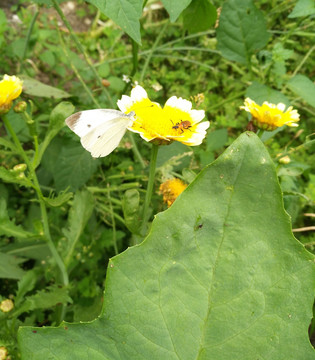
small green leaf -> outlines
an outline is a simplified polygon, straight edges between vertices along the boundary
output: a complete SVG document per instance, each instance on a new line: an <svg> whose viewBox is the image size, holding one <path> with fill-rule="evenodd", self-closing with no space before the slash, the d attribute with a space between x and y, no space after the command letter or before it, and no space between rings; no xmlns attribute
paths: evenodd
<svg viewBox="0 0 315 360"><path fill-rule="evenodd" d="M142 12L142 8L143 0L105 0L87 0L92 4L97 7L100 11L110 18L116 23L134 40L141 45L140 23L139 20L141 16Z"/></svg>
<svg viewBox="0 0 315 360"><path fill-rule="evenodd" d="M17 226L13 221L11 221L7 212L6 202L2 197L0 200L0 236L5 235L9 237L24 238L28 238L34 236L34 234L24 230L21 226Z"/></svg>
<svg viewBox="0 0 315 360"><path fill-rule="evenodd" d="M63 90L44 84L39 81L32 78L30 78L25 75L19 75L19 76L23 81L23 92L29 95L33 96L49 98L56 99L66 98L71 96L72 95L68 93Z"/></svg>
<svg viewBox="0 0 315 360"><path fill-rule="evenodd" d="M59 304L70 302L71 304L72 300L69 296L67 288L63 287L59 287L58 285L53 285L44 290L40 290L34 295L27 297L20 307L15 310L12 316L16 317L25 312L28 312L35 309L48 309Z"/></svg>
<svg viewBox="0 0 315 360"><path fill-rule="evenodd" d="M292 78L288 81L288 86L295 94L299 96L306 102L312 106L315 107L315 84L307 77L303 75L298 74Z"/></svg>
<svg viewBox="0 0 315 360"><path fill-rule="evenodd" d="M294 18L298 17L307 16L315 14L315 4L314 0L298 0L292 12L290 13L288 17L290 18Z"/></svg>
<svg viewBox="0 0 315 360"><path fill-rule="evenodd" d="M162 0L162 2L165 8L169 14L170 16L170 20L171 22L175 22L184 9L186 9L189 4L190 4L192 0L183 0L179 1L177 0Z"/></svg>
<svg viewBox="0 0 315 360"><path fill-rule="evenodd" d="M85 190L83 191L77 192L74 198L73 204L69 213L67 228L63 229L63 233L67 240L66 248L64 252L64 261L67 267L72 259L72 256L78 241L86 225L92 214L94 206L94 199L92 194Z"/></svg>
<svg viewBox="0 0 315 360"><path fill-rule="evenodd" d="M212 4L209 0L193 0L190 4L183 12L183 22L184 28L190 32L190 33L194 33L207 30L215 23L217 16L216 8Z"/></svg>
<svg viewBox="0 0 315 360"><path fill-rule="evenodd" d="M12 243L2 247L2 250L8 254L24 258L40 260L47 260L51 255L47 242L43 241L37 241L39 240L33 241L28 240L23 242L18 242ZM36 235L32 236L36 238Z"/></svg>
<svg viewBox="0 0 315 360"><path fill-rule="evenodd" d="M223 56L230 60L239 62L243 64L249 64L251 55L257 50L263 47L267 44L269 38L269 34L267 31L266 22L263 13L257 9L252 0L245 0L241 1L235 0L228 0L223 4L218 26L217 32L218 48L221 52Z"/></svg>
<svg viewBox="0 0 315 360"><path fill-rule="evenodd" d="M24 272L18 265L18 264L26 260L24 260L8 254L0 252L0 278L9 279L20 279L24 276Z"/></svg>
<svg viewBox="0 0 315 360"><path fill-rule="evenodd" d="M55 207L59 207L70 200L73 196L73 193L65 191L61 191L57 196L44 197L45 202L50 206Z"/></svg>
<svg viewBox="0 0 315 360"><path fill-rule="evenodd" d="M127 190L124 194L124 196L122 202L123 213L124 213L125 224L129 230L133 233L137 233L139 228L139 212L140 196L138 190L134 189L130 189L132 190Z"/></svg>

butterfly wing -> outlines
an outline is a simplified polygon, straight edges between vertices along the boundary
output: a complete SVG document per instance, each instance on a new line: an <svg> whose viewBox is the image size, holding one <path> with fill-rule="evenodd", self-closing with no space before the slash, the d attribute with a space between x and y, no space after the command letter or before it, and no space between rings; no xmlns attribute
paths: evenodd
<svg viewBox="0 0 315 360"><path fill-rule="evenodd" d="M81 139L81 143L84 148L90 152L93 157L104 157L113 151L118 145L125 132L127 127L131 125L133 120L132 114L127 115L119 111L108 109L90 110L77 113L72 115L66 119L66 123L72 131L74 131Z"/></svg>

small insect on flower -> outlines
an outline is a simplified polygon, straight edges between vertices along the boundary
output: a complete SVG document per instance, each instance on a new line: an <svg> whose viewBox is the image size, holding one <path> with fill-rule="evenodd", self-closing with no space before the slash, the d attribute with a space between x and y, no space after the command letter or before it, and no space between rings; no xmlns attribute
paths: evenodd
<svg viewBox="0 0 315 360"><path fill-rule="evenodd" d="M182 134L184 131L185 130L189 130L192 126L190 121L186 120L186 121L177 122L172 128L173 129L180 129Z"/></svg>

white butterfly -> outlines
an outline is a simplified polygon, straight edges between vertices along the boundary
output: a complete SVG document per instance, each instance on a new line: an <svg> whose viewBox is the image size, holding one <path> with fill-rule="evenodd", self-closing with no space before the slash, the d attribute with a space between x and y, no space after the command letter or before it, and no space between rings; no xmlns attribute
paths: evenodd
<svg viewBox="0 0 315 360"><path fill-rule="evenodd" d="M111 153L117 146L125 133L127 128L133 124L135 112L130 112L128 115L116 110L108 109L96 109L94 110L89 110L75 113L66 119L65 122L72 131L80 137L82 146L91 153L92 157L104 157Z"/></svg>

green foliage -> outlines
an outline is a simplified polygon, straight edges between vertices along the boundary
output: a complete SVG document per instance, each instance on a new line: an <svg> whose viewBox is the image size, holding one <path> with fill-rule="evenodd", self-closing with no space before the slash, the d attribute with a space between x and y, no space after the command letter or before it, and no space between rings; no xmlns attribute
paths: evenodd
<svg viewBox="0 0 315 360"><path fill-rule="evenodd" d="M313 107L315 108L315 85L308 77L299 74L290 79L288 83L288 87L296 94Z"/></svg>
<svg viewBox="0 0 315 360"><path fill-rule="evenodd" d="M184 10L183 15L183 22L184 28L188 30L191 33L195 33L200 31L204 31L210 28L215 23L217 16L216 8L212 4L209 0L192 0L189 6Z"/></svg>
<svg viewBox="0 0 315 360"><path fill-rule="evenodd" d="M203 171L168 211L159 214L153 223L149 236L141 245L131 248L111 260L109 264L103 310L100 318L91 323L79 324L64 323L58 328L43 329L21 328L19 334L22 351L22 358L34 360L49 356L56 359L82 359L87 348L89 357L95 359L148 359L152 357L170 359L228 359L232 351L236 359L267 358L271 360L294 358L313 359L314 355L306 334L311 312L314 273L313 258L291 234L289 218L283 208L281 193L273 162L260 140L254 134L244 133L212 164ZM255 201L258 195L260 202Z"/></svg>
<svg viewBox="0 0 315 360"><path fill-rule="evenodd" d="M17 75L24 80L23 92L6 115L0 115L0 299L13 299L14 309L7 313L0 312L0 346L7 346L11 360L24 359L54 359L81 358L97 359L198 358L228 359L232 354L239 359L311 359L314 353L307 339L307 328L314 344L315 320L310 325L312 294L310 255L292 236L291 230L308 251L315 253L314 223L315 165L314 110L314 3L306 0L258 2L228 0L224 2L206 0L116 1L65 2L48 0L35 0L10 6L14 1L4 2L0 15L0 68L3 74ZM211 125L201 146L190 147L177 142L159 148L151 201L145 214L151 145L128 131L116 150L105 158L94 159L82 148L79 138L66 127L64 119L77 111L96 108L113 108L122 95L128 95L136 82L143 86L152 100L162 104L173 95L192 101L192 109L203 109ZM282 127L259 134L260 141L252 134L239 136L250 125L251 115L240 109L246 96L257 102L283 103L298 110L300 117L299 128ZM175 176L190 185L167 212L159 190L160 184ZM28 104L24 113L14 113L13 108L21 99ZM21 351L17 345L17 331L22 326ZM146 229L149 235L143 243ZM208 311L210 322L205 321Z"/></svg>
<svg viewBox="0 0 315 360"><path fill-rule="evenodd" d="M303 16L314 15L315 13L315 5L313 0L298 0L293 10L289 15L289 18L294 18Z"/></svg>
<svg viewBox="0 0 315 360"><path fill-rule="evenodd" d="M266 26L266 21L262 12L257 9L252 0L248 0L240 2L236 0L228 0L223 4L219 22L219 26L217 30L218 48L221 52L223 56L230 60L236 61L245 64L250 64L250 58L253 53L267 44L269 37Z"/></svg>

